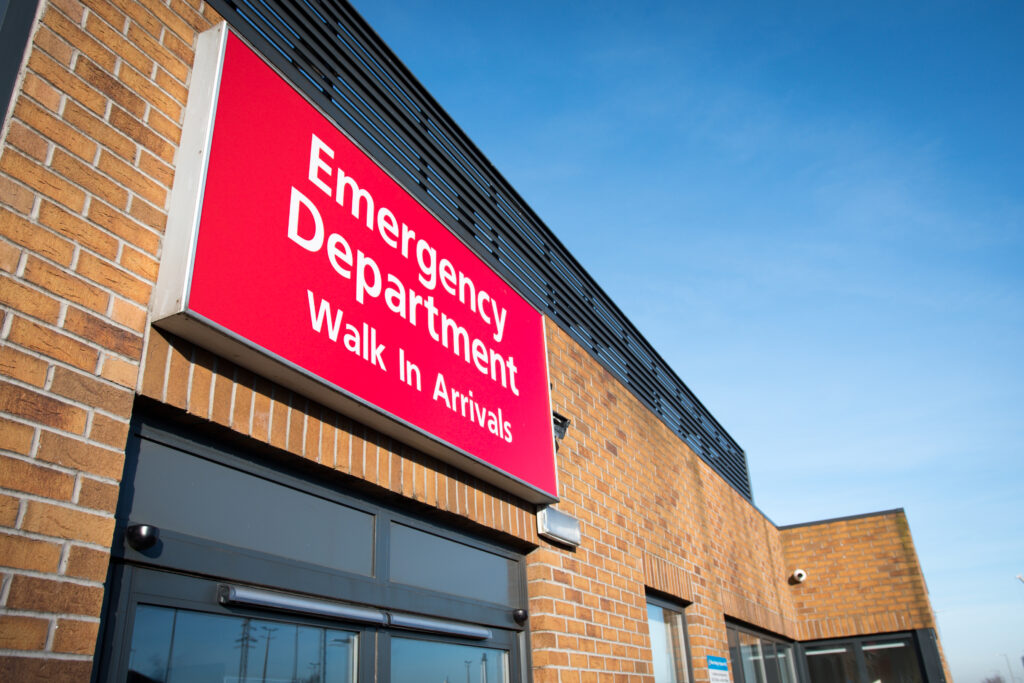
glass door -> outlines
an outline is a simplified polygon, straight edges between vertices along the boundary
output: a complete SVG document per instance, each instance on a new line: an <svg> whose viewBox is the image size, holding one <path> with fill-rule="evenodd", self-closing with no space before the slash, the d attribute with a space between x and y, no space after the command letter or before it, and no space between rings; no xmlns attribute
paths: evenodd
<svg viewBox="0 0 1024 683"><path fill-rule="evenodd" d="M194 683L355 683L358 664L358 632L276 620L217 614L153 605L139 605L136 611L131 639L127 678L128 682Z"/></svg>

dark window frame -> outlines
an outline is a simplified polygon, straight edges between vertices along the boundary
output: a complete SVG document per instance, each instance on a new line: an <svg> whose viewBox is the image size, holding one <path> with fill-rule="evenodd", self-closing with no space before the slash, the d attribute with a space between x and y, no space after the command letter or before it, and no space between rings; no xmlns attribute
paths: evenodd
<svg viewBox="0 0 1024 683"><path fill-rule="evenodd" d="M38 7L38 0L1 0L0 5L0 100L3 104L4 117L0 119L0 123L5 122L12 103L14 88L28 44L29 35L34 22Z"/></svg>
<svg viewBox="0 0 1024 683"><path fill-rule="evenodd" d="M692 603L677 599L648 587L645 591L645 610L647 603L672 611L681 615L684 640L684 652L686 664L687 683L694 683L694 672L686 610Z"/></svg>
<svg viewBox="0 0 1024 683"><path fill-rule="evenodd" d="M796 683L807 681L806 672L803 666L803 653L801 643L761 629L733 621L727 619L726 623L729 652L730 674L733 683L758 683L754 681L747 681L742 664L742 657L738 658L733 656L733 644L732 633L736 633L737 637L742 633L754 636L775 646L782 645L789 647L792 658L793 672Z"/></svg>
<svg viewBox="0 0 1024 683"><path fill-rule="evenodd" d="M869 641L886 640L896 641L900 640L907 641L912 646L922 680L926 683L945 683L945 677L935 639L935 635L933 629L920 629L912 631L905 631L869 634L842 638L813 640L801 642L801 654L800 659L802 681L811 682L807 661L806 648L818 646L852 646L858 673L861 682L869 681L866 660L863 653L863 644Z"/></svg>

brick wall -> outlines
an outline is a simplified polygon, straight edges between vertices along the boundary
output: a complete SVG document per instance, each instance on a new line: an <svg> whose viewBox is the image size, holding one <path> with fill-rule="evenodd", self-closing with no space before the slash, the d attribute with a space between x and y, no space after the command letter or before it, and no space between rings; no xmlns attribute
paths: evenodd
<svg viewBox="0 0 1024 683"><path fill-rule="evenodd" d="M783 528L780 532L787 562L791 569L803 568L809 576L804 583L793 586L794 605L801 618L799 639L837 638L864 633L890 632L920 628L934 628L935 624L925 584L905 515L901 509L876 514Z"/></svg>
<svg viewBox="0 0 1024 683"><path fill-rule="evenodd" d="M180 132L195 35L217 19L198 2L57 0L42 4L4 130L0 167L0 414L0 609L0 681L88 680L98 626L123 455L147 324L146 307L155 281L173 160Z"/></svg>
<svg viewBox="0 0 1024 683"><path fill-rule="evenodd" d="M813 546L794 531L781 534L559 328L547 325L554 409L573 420L557 457L563 510L581 519L584 543L572 551L538 539L533 507L181 340L149 327L146 313L156 274L196 35L219 19L198 0L53 0L42 4L0 147L0 658L0 680L88 680L97 632L128 424L137 393L355 479L387 496L402 496L452 520L537 546L528 557L532 650L536 681L650 681L644 587L693 603L686 614L697 681L707 680L705 655L727 656L724 615L792 638L821 632L847 608L808 599L814 574L803 587L785 582L798 552ZM902 624L924 620L921 601L914 597ZM903 589L918 596L924 588L909 577ZM816 551L836 554L825 539Z"/></svg>

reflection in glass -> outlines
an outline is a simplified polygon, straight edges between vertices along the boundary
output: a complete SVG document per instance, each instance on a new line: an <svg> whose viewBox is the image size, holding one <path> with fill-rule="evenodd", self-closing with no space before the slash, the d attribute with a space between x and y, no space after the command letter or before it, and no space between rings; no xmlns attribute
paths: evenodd
<svg viewBox="0 0 1024 683"><path fill-rule="evenodd" d="M767 683L765 671L763 654L761 648L761 638L749 633L739 632L741 660L745 683Z"/></svg>
<svg viewBox="0 0 1024 683"><path fill-rule="evenodd" d="M793 655L793 647L790 645L785 645L780 643L776 643L776 654L780 679L781 683L796 683L795 661Z"/></svg>
<svg viewBox="0 0 1024 683"><path fill-rule="evenodd" d="M653 659L653 670L655 683L688 683L688 668L686 664L686 646L683 614L648 602L647 607L648 623Z"/></svg>
<svg viewBox="0 0 1024 683"><path fill-rule="evenodd" d="M922 679L914 650L906 640L888 640L863 642L862 649L867 667L870 681L877 683L921 683Z"/></svg>
<svg viewBox="0 0 1024 683"><path fill-rule="evenodd" d="M856 683L858 680L855 656L851 647L845 646L810 646L805 649L806 659L811 683Z"/></svg>
<svg viewBox="0 0 1024 683"><path fill-rule="evenodd" d="M395 637L391 639L391 683L490 683L509 683L508 663L508 651L475 646L417 640Z"/></svg>
<svg viewBox="0 0 1024 683"><path fill-rule="evenodd" d="M281 622L140 605L136 611L128 673L128 682L178 683L350 683L355 680L357 634L345 631Z"/></svg>

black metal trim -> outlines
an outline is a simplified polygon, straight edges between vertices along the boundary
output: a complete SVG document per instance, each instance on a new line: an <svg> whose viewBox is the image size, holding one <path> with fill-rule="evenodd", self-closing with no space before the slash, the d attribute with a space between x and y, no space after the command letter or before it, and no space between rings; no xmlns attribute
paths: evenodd
<svg viewBox="0 0 1024 683"><path fill-rule="evenodd" d="M569 334L743 496L753 500L745 453L543 222L350 5L340 0L209 0L212 7L301 91L377 160L392 176L517 290Z"/></svg>
<svg viewBox="0 0 1024 683"><path fill-rule="evenodd" d="M4 107L4 114L0 122L5 121L10 107L14 88L25 53L30 31L36 15L39 0L9 0L0 7L0 100Z"/></svg>

